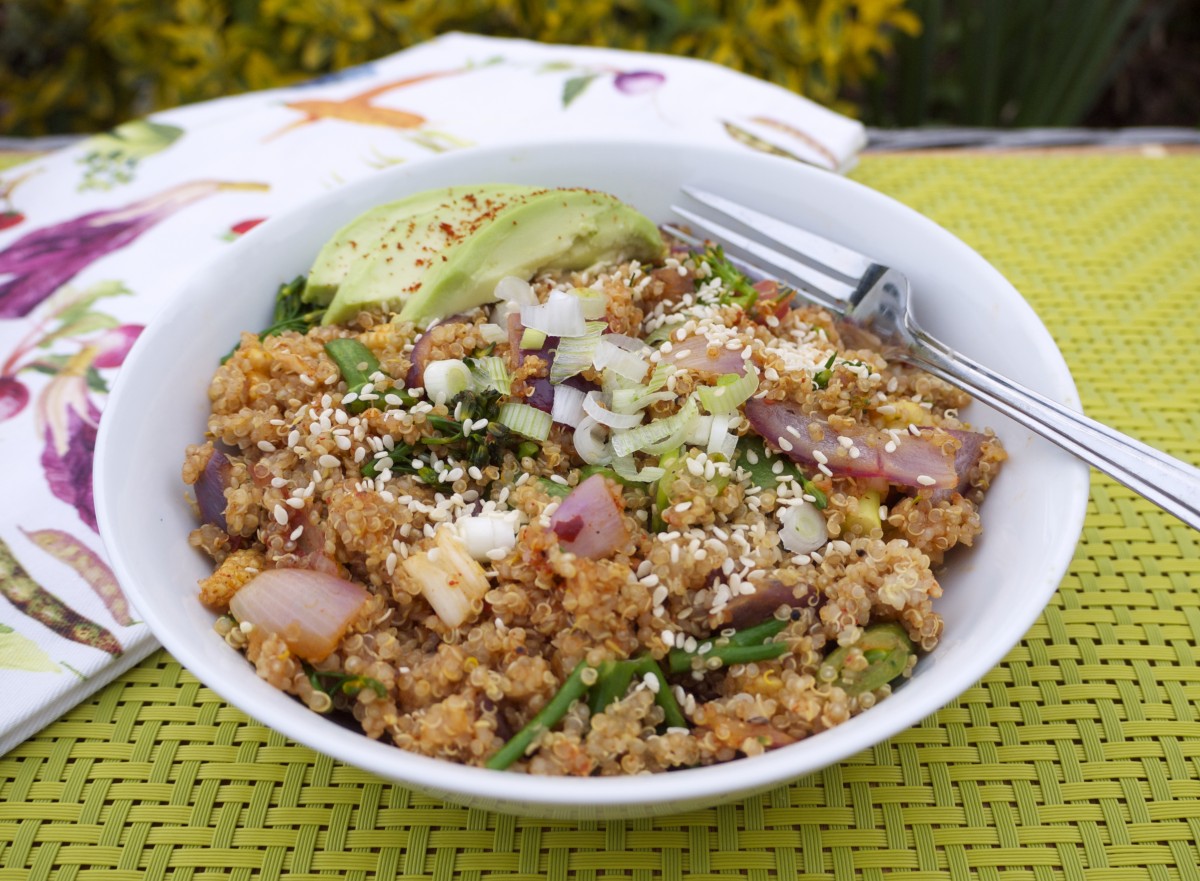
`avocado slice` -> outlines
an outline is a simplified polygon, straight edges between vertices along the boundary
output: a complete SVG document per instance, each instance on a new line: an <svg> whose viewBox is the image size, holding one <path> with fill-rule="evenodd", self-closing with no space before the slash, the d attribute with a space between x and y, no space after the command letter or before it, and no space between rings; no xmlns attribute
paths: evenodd
<svg viewBox="0 0 1200 881"><path fill-rule="evenodd" d="M333 300L339 287L352 268L379 250L381 243L386 237L390 243L405 238L406 221L440 206L453 202L459 192L467 192L467 187L424 191L400 200L377 206L365 212L338 230L319 252L310 270L306 287L302 298L305 302L326 306ZM485 194L505 188L493 185L468 188L476 194Z"/></svg>
<svg viewBox="0 0 1200 881"><path fill-rule="evenodd" d="M546 269L579 270L603 262L659 259L666 250L656 226L648 218L610 195L581 189L551 190L520 186L494 185L461 189L437 201L434 208L411 216L393 229L399 235L384 234L366 258L353 261L322 320L326 325L350 320L363 308L401 306L400 318L420 323L467 310L493 300L495 285L507 275L529 278Z"/></svg>

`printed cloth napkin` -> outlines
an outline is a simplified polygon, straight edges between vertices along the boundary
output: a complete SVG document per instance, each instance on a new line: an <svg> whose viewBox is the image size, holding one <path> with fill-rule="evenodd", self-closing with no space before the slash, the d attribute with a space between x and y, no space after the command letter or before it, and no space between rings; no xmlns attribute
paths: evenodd
<svg viewBox="0 0 1200 881"><path fill-rule="evenodd" d="M283 208L398 163L422 161L475 145L619 133L757 150L843 172L866 142L863 126L779 88L706 62L662 56L451 34L391 56L298 86L226 98L155 114L0 174L0 541L0 755L153 651L157 644L106 565L92 494L92 454L106 393L132 344L180 279L241 234Z"/></svg>

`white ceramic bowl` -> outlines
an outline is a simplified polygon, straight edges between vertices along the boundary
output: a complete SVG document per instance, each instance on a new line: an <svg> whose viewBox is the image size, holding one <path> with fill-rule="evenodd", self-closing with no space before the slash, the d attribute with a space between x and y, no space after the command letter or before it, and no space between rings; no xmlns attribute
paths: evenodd
<svg viewBox="0 0 1200 881"><path fill-rule="evenodd" d="M537 778L467 767L406 753L339 726L264 683L212 630L213 615L197 601L196 581L210 573L209 561L186 544L195 523L179 477L184 447L203 438L207 411L206 387L218 360L241 330L267 326L277 284L307 270L319 248L336 229L372 205L442 185L501 182L589 187L612 193L662 222L672 218L668 208L683 183L702 184L841 240L905 271L914 282L916 315L927 329L964 353L1074 408L1079 402L1068 370L1046 329L1015 289L981 257L938 225L883 195L835 175L774 157L682 145L629 141L576 142L472 150L385 171L319 198L264 223L180 285L168 307L142 336L124 366L103 417L95 462L96 499L101 530L119 581L155 634L180 662L220 695L265 724L314 749L417 789L455 802L503 811L568 818L645 816L692 809L749 795L844 759L916 723L959 695L993 667L1018 642L1057 588L1079 536L1088 493L1087 467L980 404L969 409L967 419L996 428L1012 456L984 504L985 534L975 547L957 552L942 576L945 635L939 647L888 700L833 730L763 756L647 777L580 779Z"/></svg>

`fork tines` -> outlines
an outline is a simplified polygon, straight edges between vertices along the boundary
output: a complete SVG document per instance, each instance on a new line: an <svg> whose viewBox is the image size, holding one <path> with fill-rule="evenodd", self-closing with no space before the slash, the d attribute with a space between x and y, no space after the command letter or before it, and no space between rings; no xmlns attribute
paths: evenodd
<svg viewBox="0 0 1200 881"><path fill-rule="evenodd" d="M714 211L735 221L758 236L786 248L786 253L717 221L678 205L671 206L674 212L689 222L693 229L738 252L730 256L742 269L760 277L774 277L793 285L827 308L845 313L851 296L858 289L861 279L873 273L878 266L869 258L808 231L710 192L692 187L684 187L683 191L694 200ZM750 255L749 261L740 255Z"/></svg>

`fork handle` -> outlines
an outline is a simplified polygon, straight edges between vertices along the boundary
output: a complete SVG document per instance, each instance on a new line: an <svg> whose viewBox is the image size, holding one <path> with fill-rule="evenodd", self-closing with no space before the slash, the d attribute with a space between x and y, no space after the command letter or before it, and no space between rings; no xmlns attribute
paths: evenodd
<svg viewBox="0 0 1200 881"><path fill-rule="evenodd" d="M1068 408L964 356L910 324L914 339L907 352L911 359L927 371L972 393L975 397L1097 468L1175 516L1194 529L1200 530L1200 470Z"/></svg>

